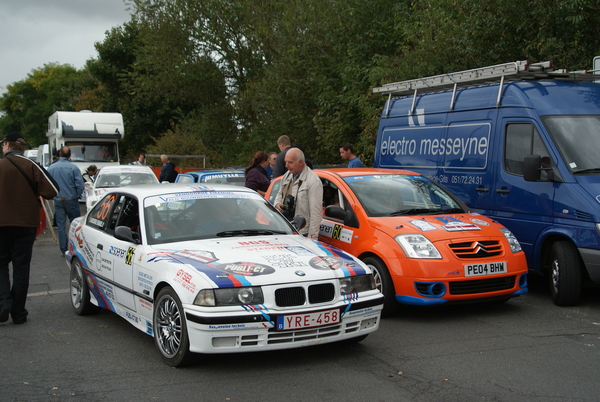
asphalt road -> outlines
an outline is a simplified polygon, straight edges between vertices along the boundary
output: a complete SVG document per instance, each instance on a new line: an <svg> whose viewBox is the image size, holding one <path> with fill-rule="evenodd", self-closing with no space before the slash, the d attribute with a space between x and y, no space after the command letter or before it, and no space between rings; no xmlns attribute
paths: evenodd
<svg viewBox="0 0 600 402"><path fill-rule="evenodd" d="M28 308L29 320L25 325L0 324L0 401L266 401L592 401L600 400L600 289L587 289L579 306L568 308L556 307L550 300L545 282L530 277L530 293L502 304L484 304L405 309L396 317L383 320L379 330L357 346L329 345L276 352L201 356L193 367L173 369L163 364L151 338L110 312L104 311L97 316L81 317L75 315L70 304L68 289L69 269L48 231L35 244Z"/></svg>

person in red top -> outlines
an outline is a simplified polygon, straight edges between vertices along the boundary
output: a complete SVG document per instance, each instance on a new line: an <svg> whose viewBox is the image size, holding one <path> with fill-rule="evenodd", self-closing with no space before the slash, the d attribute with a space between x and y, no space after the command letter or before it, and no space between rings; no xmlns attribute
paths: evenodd
<svg viewBox="0 0 600 402"><path fill-rule="evenodd" d="M28 312L25 307L29 283L30 265L33 245L36 234L36 230L40 223L40 208L39 195L50 200L58 194L59 189L58 185L45 169L23 155L26 142L18 132L10 132L1 142L3 152L5 156L0 162L0 208L3 212L0 216L0 322L6 322L10 314L14 324L21 324L27 321ZM9 265L12 261L13 277L12 288L9 273Z"/></svg>

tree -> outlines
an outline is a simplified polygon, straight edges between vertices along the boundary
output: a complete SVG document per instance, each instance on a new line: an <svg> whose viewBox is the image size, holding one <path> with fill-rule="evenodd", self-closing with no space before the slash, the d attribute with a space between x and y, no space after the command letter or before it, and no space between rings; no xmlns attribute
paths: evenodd
<svg viewBox="0 0 600 402"><path fill-rule="evenodd" d="M0 119L0 128L3 132L14 131L19 131L31 147L36 147L40 144L47 142L46 135L48 117L57 110L73 110L70 102L77 97L80 88L76 84L83 73L68 65L60 65L55 63L46 64L40 69L34 69L24 80L16 82L7 86L7 90L0 99L0 109L4 114Z"/></svg>

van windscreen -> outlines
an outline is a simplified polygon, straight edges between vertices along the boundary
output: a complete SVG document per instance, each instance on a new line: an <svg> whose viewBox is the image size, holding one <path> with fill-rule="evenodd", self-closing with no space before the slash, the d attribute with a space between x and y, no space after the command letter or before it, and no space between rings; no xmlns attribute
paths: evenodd
<svg viewBox="0 0 600 402"><path fill-rule="evenodd" d="M595 171L600 172L600 162L597 157L600 153L600 115L584 115L576 116L573 115L569 116L546 116L541 118L557 146L565 163L572 173L579 173L584 171L591 172Z"/></svg>

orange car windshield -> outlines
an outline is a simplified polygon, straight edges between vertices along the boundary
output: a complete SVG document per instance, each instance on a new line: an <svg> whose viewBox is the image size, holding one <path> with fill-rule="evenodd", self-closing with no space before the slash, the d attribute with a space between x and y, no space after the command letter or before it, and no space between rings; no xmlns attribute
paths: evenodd
<svg viewBox="0 0 600 402"><path fill-rule="evenodd" d="M456 213L465 212L461 205L446 191L428 179L421 176L409 175L389 174L391 175L377 175L348 177L344 179L355 193L368 215L373 217L449 213Z"/></svg>

